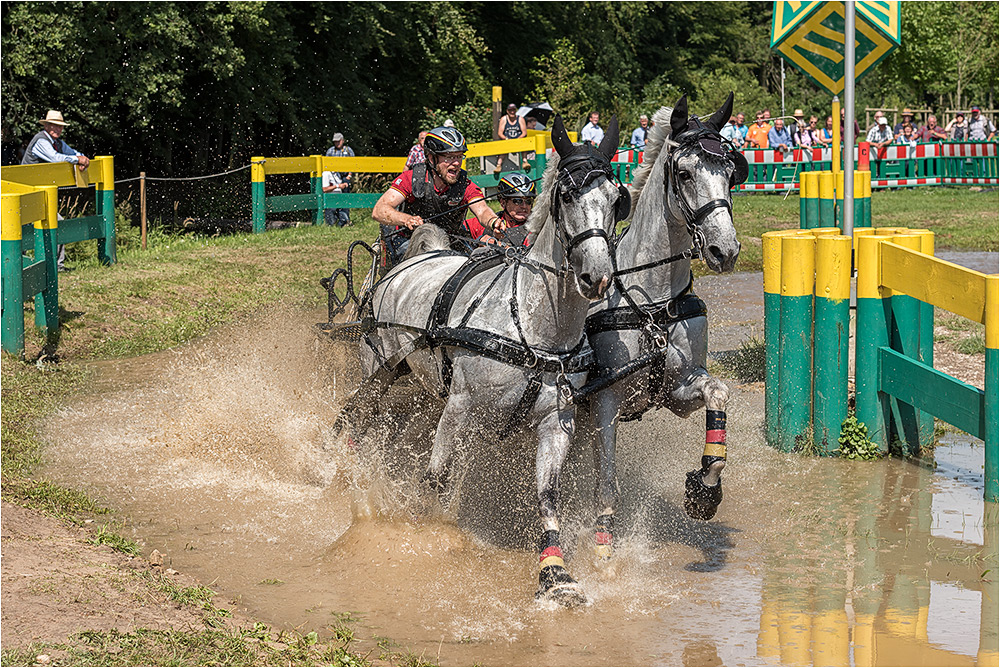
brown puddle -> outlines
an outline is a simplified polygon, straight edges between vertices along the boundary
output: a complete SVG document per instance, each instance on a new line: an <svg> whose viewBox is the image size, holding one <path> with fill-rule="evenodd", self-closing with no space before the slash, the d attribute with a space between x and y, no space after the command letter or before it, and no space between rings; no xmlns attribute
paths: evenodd
<svg viewBox="0 0 1000 668"><path fill-rule="evenodd" d="M701 412L684 421L662 412L624 427L619 442L622 505L618 519L620 538L612 568L599 567L592 558L590 492L593 485L588 448L576 445L564 474L563 534L570 568L590 596L589 606L568 610L535 604L537 522L533 486L534 445L526 441L482 452L472 447L457 499L445 513L415 480L428 453L421 445L390 449L391 476L359 463L359 454L329 433L337 408L356 380L342 368L350 353L317 340L310 327L321 313L273 315L171 351L129 360L99 363L92 392L51 419L48 477L105 498L129 518L129 527L147 546L167 554L170 567L191 573L267 622L284 628L323 629L351 611L360 638L388 637L426 659L446 665L997 665L997 507L981 502L983 446L955 437L938 448L936 471L896 460L871 463L811 459L774 452L761 443L763 396L752 388L734 387L729 414L730 463L725 476L725 500L714 521L689 521L681 508L684 473L696 466L705 434ZM403 394L396 397L402 414L419 412Z"/></svg>

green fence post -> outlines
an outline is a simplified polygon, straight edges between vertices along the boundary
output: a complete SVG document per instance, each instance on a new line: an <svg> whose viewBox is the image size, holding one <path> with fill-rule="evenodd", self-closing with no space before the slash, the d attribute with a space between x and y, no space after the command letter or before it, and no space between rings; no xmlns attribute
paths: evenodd
<svg viewBox="0 0 1000 668"><path fill-rule="evenodd" d="M986 500L994 503L998 502L998 461L1000 457L1000 387L1000 325L1000 277L993 275L986 278L985 300L986 310L986 323L985 380L984 384L985 404L985 424L986 430L984 475L985 481L984 496Z"/></svg>
<svg viewBox="0 0 1000 668"><path fill-rule="evenodd" d="M95 194L97 214L101 216L101 236L98 240L98 257L100 264L111 265L116 262L116 232L115 221L114 168L112 156L100 156L95 159L101 164L100 180L96 184Z"/></svg>
<svg viewBox="0 0 1000 668"><path fill-rule="evenodd" d="M314 163L314 170L310 175L311 192L315 195L316 199L313 224L317 226L323 225L325 221L324 212L325 205L324 200L324 194L322 188L323 156L312 156Z"/></svg>
<svg viewBox="0 0 1000 668"><path fill-rule="evenodd" d="M763 267L765 362L765 433L768 444L776 448L780 446L778 442L780 405L779 400L779 335L781 299L780 295L781 277L781 238L797 233L791 230L771 231L762 235Z"/></svg>
<svg viewBox="0 0 1000 668"><path fill-rule="evenodd" d="M929 367L933 367L934 359L933 349L934 343L934 306L919 300L919 337L918 360ZM918 411L920 444L922 448L931 448L935 445L934 432L934 415L926 411ZM934 233L926 229L910 229L909 233L920 236L920 252L927 255L934 256Z"/></svg>
<svg viewBox="0 0 1000 668"><path fill-rule="evenodd" d="M2 283L2 350L17 355L23 354L24 348L23 272L22 229L20 203L20 194L2 194L2 213L0 213L0 255L2 255Z"/></svg>
<svg viewBox="0 0 1000 668"><path fill-rule="evenodd" d="M815 262L816 266L813 371L813 433L818 452L823 455L832 455L837 449L841 426L847 415L848 365L849 351L849 315L852 248L852 238L841 234L816 237Z"/></svg>
<svg viewBox="0 0 1000 668"><path fill-rule="evenodd" d="M264 231L266 226L265 211L265 171L264 166L265 158L261 157L251 157L251 209L252 229L254 233L259 233Z"/></svg>
<svg viewBox="0 0 1000 668"><path fill-rule="evenodd" d="M890 348L916 361L920 355L920 301L910 296L894 292L891 298ZM892 423L889 431L890 436L903 441L905 445L905 455L911 457L920 457L920 445L924 440L921 434L917 408L894 397L890 397L889 401ZM913 250L920 251L920 236L912 234L896 234L889 239L893 243Z"/></svg>
<svg viewBox="0 0 1000 668"><path fill-rule="evenodd" d="M862 203L864 215L862 227L868 228L872 228L871 195L872 197L871 176L871 171L863 171L862 190Z"/></svg>
<svg viewBox="0 0 1000 668"><path fill-rule="evenodd" d="M540 179L544 173L547 164L546 149L546 137L543 135L535 135L535 152L534 171L532 175L532 179ZM541 191L541 181L536 181L536 191Z"/></svg>
<svg viewBox="0 0 1000 668"><path fill-rule="evenodd" d="M836 227L834 174L831 170L826 172L820 172L818 177L819 183L819 227Z"/></svg>
<svg viewBox="0 0 1000 668"><path fill-rule="evenodd" d="M811 234L782 237L778 362L780 370L778 382L779 424L779 448L785 452L792 452L806 438L811 416L811 379L812 331L815 240Z"/></svg>
<svg viewBox="0 0 1000 668"><path fill-rule="evenodd" d="M889 301L880 285L880 255L879 246L884 237L872 235L856 235L857 298L856 308L855 363L856 418L867 426L869 439L878 444L884 454L888 449L888 441L886 413L888 404L885 395L878 390L878 348L889 346Z"/></svg>
<svg viewBox="0 0 1000 668"><path fill-rule="evenodd" d="M34 247L35 259L43 261L45 281L45 288L35 295L35 325L50 336L59 330L58 309L58 246L57 242L58 230L58 188L54 186L43 186L38 188L45 192L45 217L34 222Z"/></svg>
<svg viewBox="0 0 1000 668"><path fill-rule="evenodd" d="M811 229L820 227L820 221L819 176L818 172L809 171L800 173L800 229Z"/></svg>

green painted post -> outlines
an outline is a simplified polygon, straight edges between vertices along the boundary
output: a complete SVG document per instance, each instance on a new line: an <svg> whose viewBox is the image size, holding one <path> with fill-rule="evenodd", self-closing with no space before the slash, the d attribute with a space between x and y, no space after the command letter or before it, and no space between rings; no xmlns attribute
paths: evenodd
<svg viewBox="0 0 1000 668"><path fill-rule="evenodd" d="M58 188L54 186L45 186L38 189L45 192L45 217L34 222L34 249L35 259L43 261L45 280L45 288L34 296L35 304L35 325L50 336L59 330L58 307L58 246L57 242L58 230Z"/></svg>
<svg viewBox="0 0 1000 668"><path fill-rule="evenodd" d="M878 391L878 348L889 345L889 300L883 297L883 292L879 285L879 244L884 237L857 235L856 240L857 293L856 310L855 364L856 418L867 426L869 439L878 444L884 454L888 449L888 435L886 431L887 396Z"/></svg>
<svg viewBox="0 0 1000 668"><path fill-rule="evenodd" d="M98 156L101 166L100 180L95 190L95 203L97 214L101 216L102 237L98 241L98 258L100 263L104 265L113 265L116 261L116 239L113 156Z"/></svg>
<svg viewBox="0 0 1000 668"><path fill-rule="evenodd" d="M818 452L822 455L832 455L837 449L841 426L847 415L849 340L849 314L852 250L852 238L841 234L816 237L815 263L816 267L813 372L813 433Z"/></svg>
<svg viewBox="0 0 1000 668"><path fill-rule="evenodd" d="M781 238L797 233L790 230L768 232L762 235L763 266L765 361L765 433L768 444L775 448L779 447L778 439L779 429L778 418L781 408L778 395L779 385L779 366L778 353L780 345L779 335L781 299L780 295L781 277Z"/></svg>
<svg viewBox="0 0 1000 668"><path fill-rule="evenodd" d="M1000 277L993 275L986 278L985 300L986 310L986 343L984 391L985 397L985 424L986 430L984 475L985 481L984 496L986 500L994 503L998 502L998 461L1000 457L1000 387L1000 318L1000 305Z"/></svg>
<svg viewBox="0 0 1000 668"><path fill-rule="evenodd" d="M314 195L316 199L313 224L317 226L325 224L324 211L325 207L324 198L324 194L322 188L322 173L318 175L314 174L310 176L310 183L311 191Z"/></svg>
<svg viewBox="0 0 1000 668"><path fill-rule="evenodd" d="M811 414L811 381L812 331L815 240L811 235L784 236L781 240L781 275L778 362L780 370L778 382L778 402L780 409L778 420L778 441L780 450L790 452L796 449L807 436Z"/></svg>
<svg viewBox="0 0 1000 668"><path fill-rule="evenodd" d="M820 227L819 172L810 172L800 173L800 229L811 229Z"/></svg>
<svg viewBox="0 0 1000 668"><path fill-rule="evenodd" d="M891 300L892 319L890 327L890 344L893 349L912 359L920 359L920 301L905 294L893 293ZM920 443L925 441L920 432L920 425L917 408L891 396L889 401L892 424L890 428L890 435L904 442L906 457L920 457ZM892 243L914 250L920 251L920 236L911 234L901 234L890 237Z"/></svg>
<svg viewBox="0 0 1000 668"><path fill-rule="evenodd" d="M820 172L818 177L819 183L819 227L836 227L835 200L834 173L832 172Z"/></svg>
<svg viewBox="0 0 1000 668"><path fill-rule="evenodd" d="M838 170L835 174L835 224L840 230L844 229L843 213L844 209L843 199L844 191L844 176L845 172Z"/></svg>
<svg viewBox="0 0 1000 668"><path fill-rule="evenodd" d="M23 272L22 247L23 234L22 230L20 206L20 194L2 194L2 219L0 219L0 256L2 256L2 306L2 350L17 355L23 354L24 348Z"/></svg>
<svg viewBox="0 0 1000 668"><path fill-rule="evenodd" d="M266 226L265 209L265 176L264 163L265 159L262 157L251 157L251 211L252 229L254 233L260 233L264 231Z"/></svg>
<svg viewBox="0 0 1000 668"><path fill-rule="evenodd" d="M535 168L531 178L536 179L541 178L547 166L546 147L546 137L542 135L535 135L535 160L534 162ZM536 191L541 191L541 181L536 181Z"/></svg>
<svg viewBox="0 0 1000 668"><path fill-rule="evenodd" d="M919 301L919 337L918 360L928 366L933 367L934 357L933 351L934 341L934 305ZM935 444L934 434L935 426L933 414L926 411L918 411L919 431L921 448L927 449L932 448ZM909 233L918 235L920 239L920 251L927 255L934 256L934 233L926 229L911 229Z"/></svg>
<svg viewBox="0 0 1000 668"><path fill-rule="evenodd" d="M862 205L864 214L862 227L868 228L872 228L871 207L871 197L872 193L871 184L871 171L863 171Z"/></svg>

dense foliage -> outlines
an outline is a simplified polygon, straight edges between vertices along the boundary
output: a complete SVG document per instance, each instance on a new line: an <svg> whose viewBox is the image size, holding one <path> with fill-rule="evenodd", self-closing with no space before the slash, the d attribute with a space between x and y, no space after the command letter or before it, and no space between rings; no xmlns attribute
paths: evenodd
<svg viewBox="0 0 1000 668"><path fill-rule="evenodd" d="M245 164L251 155L302 155L325 150L334 131L343 131L358 154L403 154L422 123L443 117L469 118L488 111L492 84L503 86L505 101L548 100L579 127L590 108L620 115L628 128L643 114L688 92L696 109L716 108L729 90L736 90L739 109L780 108L781 65L769 46L772 2L403 3L229 2L180 3L8 2L2 8L2 112L5 140L25 141L38 127L35 121L50 108L61 109L74 123L66 139L88 154L115 154L119 173L194 174ZM997 96L998 4L933 2L903 4L902 47L858 85L858 106L967 106L972 100L993 107ZM824 113L830 99L792 68L786 68L786 106ZM477 122L474 137L488 127L488 117Z"/></svg>

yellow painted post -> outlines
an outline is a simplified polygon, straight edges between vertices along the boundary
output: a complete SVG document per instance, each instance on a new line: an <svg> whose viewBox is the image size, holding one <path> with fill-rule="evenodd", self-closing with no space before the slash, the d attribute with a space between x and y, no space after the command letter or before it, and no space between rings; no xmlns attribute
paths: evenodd
<svg viewBox="0 0 1000 668"><path fill-rule="evenodd" d="M820 226L819 199L819 172L809 171L800 173L800 228L805 229L816 228Z"/></svg>
<svg viewBox="0 0 1000 668"><path fill-rule="evenodd" d="M23 271L23 237L21 211L21 194L9 193L4 192L2 196L2 212L0 216L0 248L2 248L2 338L2 350L20 356L24 349Z"/></svg>
<svg viewBox="0 0 1000 668"><path fill-rule="evenodd" d="M35 221L34 244L35 258L44 260L45 289L35 295L35 325L50 337L59 330L58 307L58 268L57 264L58 250L58 188L54 186L42 186L37 188L45 193L45 216Z"/></svg>
<svg viewBox="0 0 1000 668"><path fill-rule="evenodd" d="M819 185L819 225L822 227L831 227L836 226L835 197L835 185L834 172L820 172L818 177Z"/></svg>
<svg viewBox="0 0 1000 668"><path fill-rule="evenodd" d="M985 397L985 480L984 499L995 505L998 499L998 461L1000 461L1000 417L1000 277L992 275L985 278L985 338L986 348L984 393ZM992 649L995 658L997 647L995 639ZM995 515L997 509L994 505L992 511ZM996 602L994 601L993 610L995 615ZM995 577L993 593L996 591Z"/></svg>
<svg viewBox="0 0 1000 668"><path fill-rule="evenodd" d="M892 317L888 310L889 300L884 298L888 296L880 285L881 274L879 256L879 247L882 237L872 234L861 234L865 230L855 230L857 281L855 358L856 418L866 425L869 439L878 444L882 454L888 451L887 414L888 404L886 395L878 391L878 348L889 345L889 325Z"/></svg>
<svg viewBox="0 0 1000 668"><path fill-rule="evenodd" d="M264 166L265 158L259 157L251 157L251 209L252 229L254 233L259 233L265 230L266 223L265 214L265 170Z"/></svg>
<svg viewBox="0 0 1000 668"><path fill-rule="evenodd" d="M847 416L849 338L849 314L852 259L851 238L843 235L821 235L816 238L815 263L816 267L813 365L813 433L817 451L823 455L830 455L837 451L841 425Z"/></svg>
<svg viewBox="0 0 1000 668"><path fill-rule="evenodd" d="M919 301L911 296L894 291L891 300L892 319L890 329L890 347L911 359L919 359L920 327L920 312ZM921 436L917 408L894 397L890 397L889 404L892 423L889 430L890 438L895 438L904 442L907 456L916 457L920 455L920 443L926 439ZM920 235L906 233L893 235L891 239L893 243L919 252L921 245ZM884 275L896 268L882 264L880 273Z"/></svg>
<svg viewBox="0 0 1000 668"><path fill-rule="evenodd" d="M812 330L815 240L810 234L781 237L781 278L778 361L780 370L778 382L779 426L778 443L781 451L790 452L802 445L810 425L812 388L811 384Z"/></svg>
<svg viewBox="0 0 1000 668"><path fill-rule="evenodd" d="M934 341L934 306L920 300L919 305L919 346L918 357L919 361L933 368L934 357L933 353ZM922 448L930 448L934 446L934 416L926 411L920 411L917 416L920 423L919 431ZM927 229L910 229L910 233L920 236L920 253L934 257L934 233Z"/></svg>
<svg viewBox="0 0 1000 668"><path fill-rule="evenodd" d="M102 235L98 240L98 259L103 264L108 265L116 263L116 234L114 194L115 190L114 167L113 156L97 156L92 162L90 168L97 167L94 176L96 180L95 196L96 200L96 213L101 216Z"/></svg>
<svg viewBox="0 0 1000 668"><path fill-rule="evenodd" d="M492 121L492 126L491 135L494 140L500 140L504 138L498 134L499 121L503 113L502 108L502 87L498 86L492 86L492 101L491 105Z"/></svg>
<svg viewBox="0 0 1000 668"><path fill-rule="evenodd" d="M833 126L832 149L833 153L832 158L832 172L842 171L841 160L841 145L840 122L840 104L838 96L834 96L832 108Z"/></svg>

